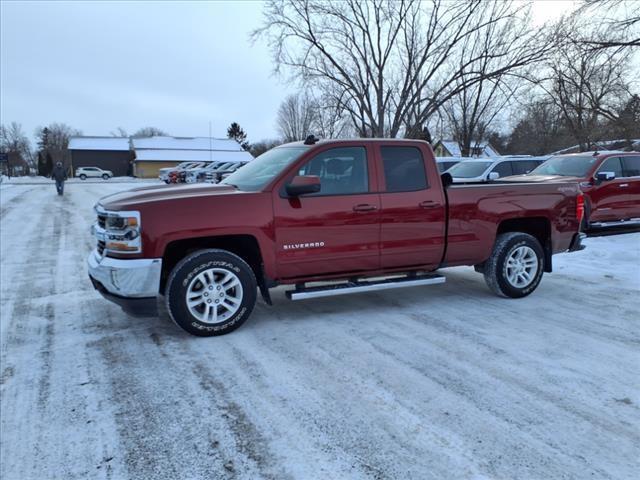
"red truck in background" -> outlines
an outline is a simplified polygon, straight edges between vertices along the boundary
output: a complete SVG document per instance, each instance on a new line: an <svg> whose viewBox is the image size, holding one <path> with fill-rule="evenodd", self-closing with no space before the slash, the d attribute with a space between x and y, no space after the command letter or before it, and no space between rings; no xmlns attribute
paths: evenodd
<svg viewBox="0 0 640 480"><path fill-rule="evenodd" d="M571 181L578 182L585 195L585 215L582 228L583 232L593 228L640 223L640 152L622 152L606 151L604 152L586 152L553 156L540 166L528 174L530 181L559 182Z"/></svg>
<svg viewBox="0 0 640 480"><path fill-rule="evenodd" d="M286 294L292 300L374 290L440 283L445 279L435 271L446 267L470 265L483 274L490 289L498 295L516 298L526 296L536 289L544 272L552 272L552 254L582 249L580 227L584 209L583 197L576 182L532 183L521 179L480 184L451 185L451 176L439 173L430 145L422 140L372 139L318 141L312 137L303 142L290 143L270 150L217 185L153 186L110 195L96 205L97 221L93 228L98 244L88 257L89 275L96 289L132 314L146 314L156 312L156 296L163 295L172 319L189 333L204 336L225 334L240 326L251 314L259 289L267 304L271 304L269 289L286 283L295 286Z"/></svg>

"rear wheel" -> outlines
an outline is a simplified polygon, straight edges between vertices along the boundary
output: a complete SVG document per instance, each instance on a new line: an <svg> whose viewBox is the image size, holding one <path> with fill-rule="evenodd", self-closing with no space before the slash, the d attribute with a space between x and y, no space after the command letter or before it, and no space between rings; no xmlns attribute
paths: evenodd
<svg viewBox="0 0 640 480"><path fill-rule="evenodd" d="M171 273L167 285L165 296L166 306L174 322L189 333L199 336L212 336L225 334L234 330L244 323L251 313L256 301L257 283L251 267L241 258L225 250L209 249L193 253L178 263Z"/></svg>
<svg viewBox="0 0 640 480"><path fill-rule="evenodd" d="M85 174L81 174L80 176L79 174L79 178L82 180L86 180L87 176Z"/></svg>
<svg viewBox="0 0 640 480"><path fill-rule="evenodd" d="M498 235L490 258L484 263L483 272L486 283L491 290L498 295L514 298L520 298L528 295L536 289L541 280L544 269L544 251L536 238L528 234L517 232L510 232Z"/></svg>

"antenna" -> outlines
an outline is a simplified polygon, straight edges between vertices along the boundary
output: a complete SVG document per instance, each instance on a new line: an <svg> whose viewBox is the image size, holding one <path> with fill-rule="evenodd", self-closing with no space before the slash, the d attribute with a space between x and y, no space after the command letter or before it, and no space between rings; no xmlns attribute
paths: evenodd
<svg viewBox="0 0 640 480"><path fill-rule="evenodd" d="M212 159L212 124L210 120L209 122L209 160L211 163Z"/></svg>

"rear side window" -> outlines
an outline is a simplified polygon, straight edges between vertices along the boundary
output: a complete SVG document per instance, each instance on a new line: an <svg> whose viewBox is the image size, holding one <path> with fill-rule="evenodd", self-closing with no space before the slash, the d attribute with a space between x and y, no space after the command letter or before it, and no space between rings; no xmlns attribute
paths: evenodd
<svg viewBox="0 0 640 480"><path fill-rule="evenodd" d="M506 162L501 162L494 167L491 171L492 172L497 172L501 178L502 177L513 175L512 164L512 162L508 161L504 161Z"/></svg>
<svg viewBox="0 0 640 480"><path fill-rule="evenodd" d="M603 162L597 172L614 172L616 177L616 178L623 177L622 165L619 157L609 157Z"/></svg>
<svg viewBox="0 0 640 480"><path fill-rule="evenodd" d="M387 192L399 192L423 190L427 188L427 181L423 157L419 149L414 147L400 147L382 146L381 151Z"/></svg>
<svg viewBox="0 0 640 480"><path fill-rule="evenodd" d="M623 158L624 173L626 177L631 177L640 176L640 156L628 156Z"/></svg>

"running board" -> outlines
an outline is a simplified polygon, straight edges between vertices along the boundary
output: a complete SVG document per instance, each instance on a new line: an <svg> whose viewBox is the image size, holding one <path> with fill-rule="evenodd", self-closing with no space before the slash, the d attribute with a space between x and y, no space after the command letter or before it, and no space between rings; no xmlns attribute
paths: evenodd
<svg viewBox="0 0 640 480"><path fill-rule="evenodd" d="M290 300L298 300L356 293L376 291L399 288L446 283L446 278L444 276L435 274L426 274L428 275L411 276L388 279L377 281L360 281L338 284L314 287L306 287L298 288L285 292L287 296Z"/></svg>
<svg viewBox="0 0 640 480"><path fill-rule="evenodd" d="M640 226L640 219L635 219L623 220L619 221L601 222L595 222L589 224L589 228L606 228L624 226Z"/></svg>

